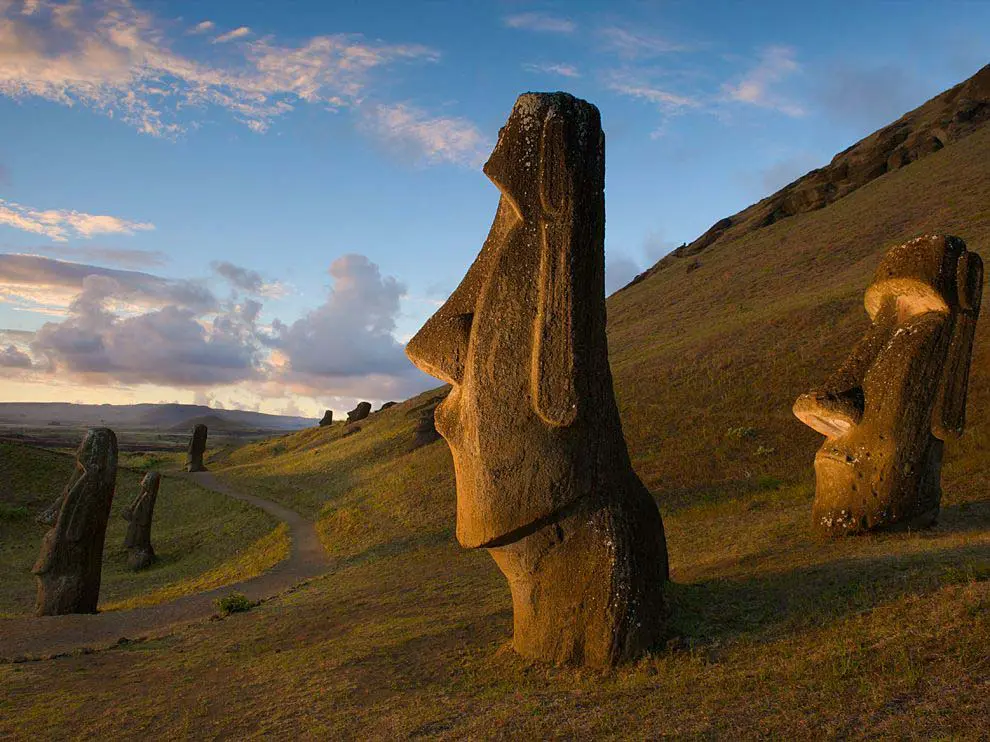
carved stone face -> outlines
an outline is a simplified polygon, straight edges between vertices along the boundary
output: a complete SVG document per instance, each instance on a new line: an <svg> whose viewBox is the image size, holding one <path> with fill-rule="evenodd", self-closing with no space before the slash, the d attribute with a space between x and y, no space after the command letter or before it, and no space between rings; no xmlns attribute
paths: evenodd
<svg viewBox="0 0 990 742"><path fill-rule="evenodd" d="M604 301L574 302L574 294L604 296L604 140L597 108L564 93L520 95L484 171L502 194L493 224L480 254L450 298L407 345L407 354L419 368L452 385L452 391L436 412L437 430L451 446L458 494L457 536L464 547L495 546L521 538L558 510L592 491L601 471L628 459L619 424L607 359Z"/></svg>
<svg viewBox="0 0 990 742"><path fill-rule="evenodd" d="M978 255L966 251L964 243L954 237L927 236L894 248L885 255L864 298L873 325L846 361L821 389L800 396L793 409L799 419L827 437L815 460L817 485L814 515L817 526L833 533L852 532L893 525L928 525L937 514L941 492L939 483L943 441L963 430L971 350L982 290L982 264Z"/></svg>

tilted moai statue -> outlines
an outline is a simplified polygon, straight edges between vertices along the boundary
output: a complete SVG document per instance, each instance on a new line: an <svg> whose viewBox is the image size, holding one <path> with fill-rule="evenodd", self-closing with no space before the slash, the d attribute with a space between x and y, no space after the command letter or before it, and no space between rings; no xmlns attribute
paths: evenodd
<svg viewBox="0 0 990 742"><path fill-rule="evenodd" d="M194 429L193 435L190 441L186 461L186 472L202 472L207 470L203 463L203 457L205 452L208 432L208 427L204 424L197 424Z"/></svg>
<svg viewBox="0 0 990 742"><path fill-rule="evenodd" d="M151 529L154 509L160 485L161 475L153 471L147 473L143 478L139 495L122 511L122 517L129 522L124 544L128 551L128 567L136 572L149 566L157 559L151 543Z"/></svg>
<svg viewBox="0 0 990 742"><path fill-rule="evenodd" d="M368 417L372 407L370 403L365 401L363 401L357 404L355 409L347 413L347 423L350 423L362 420Z"/></svg>
<svg viewBox="0 0 990 742"><path fill-rule="evenodd" d="M982 260L957 238L931 234L891 249L883 258L865 295L865 306L873 324L842 365L821 388L798 397L793 412L802 422L828 437L815 457L816 487L813 516L815 525L833 536L889 528L910 528L930 526L938 515L941 496L940 477L944 440L963 433L970 361L983 284Z"/></svg>
<svg viewBox="0 0 990 742"><path fill-rule="evenodd" d="M529 93L519 97L483 171L502 192L497 213L481 252L452 296L407 345L407 354L419 368L453 385L451 393L436 409L436 428L451 446L457 486L457 538L464 547L488 549L509 581L514 605L514 648L523 655L547 661L606 666L634 657L654 645L664 630L664 586L668 573L663 523L654 501L631 467L616 405L608 361L604 285L604 139L597 107L564 93Z"/></svg>
<svg viewBox="0 0 990 742"><path fill-rule="evenodd" d="M320 420L319 425L321 427L328 426L332 425L333 419L333 413L331 409L327 409L322 419Z"/></svg>
<svg viewBox="0 0 990 742"><path fill-rule="evenodd" d="M58 615L72 613L96 613L100 589L102 560L106 529L116 482L118 448L115 433L107 428L96 428L88 431L77 452L76 469L65 492L55 524L44 536L38 560L32 570L38 581L36 615Z"/></svg>

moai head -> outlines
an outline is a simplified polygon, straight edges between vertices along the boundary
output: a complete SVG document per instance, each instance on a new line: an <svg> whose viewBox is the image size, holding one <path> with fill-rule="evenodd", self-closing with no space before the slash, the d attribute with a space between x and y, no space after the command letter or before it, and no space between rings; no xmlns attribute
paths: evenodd
<svg viewBox="0 0 990 742"><path fill-rule="evenodd" d="M940 471L944 439L962 434L972 346L982 296L983 274L981 257L967 250L963 241L955 237L925 236L891 249L882 260L865 295L865 306L873 325L842 366L821 389L799 396L793 411L802 422L828 437L815 459L817 485L814 512L815 525L832 534L851 533L887 527L918 527L931 524L937 516L941 494Z"/></svg>
<svg viewBox="0 0 990 742"><path fill-rule="evenodd" d="M162 475L153 471L147 473L142 480L140 493L122 513L124 519L130 521L124 543L129 550L128 566L132 569L142 569L150 565L156 558L151 542L151 529L155 505Z"/></svg>
<svg viewBox="0 0 990 742"><path fill-rule="evenodd" d="M44 538L39 556L33 570L38 579L37 611L39 615L95 612L98 600L105 533L115 487L117 464L117 441L112 429L98 428L88 431L77 452L76 469L64 494L55 524Z"/></svg>
<svg viewBox="0 0 990 742"><path fill-rule="evenodd" d="M355 408L355 409L347 413L347 423L363 420L369 416L371 409L371 402L361 401Z"/></svg>
<svg viewBox="0 0 990 742"><path fill-rule="evenodd" d="M475 547L501 543L585 495L593 488L597 473L610 456L628 459L618 420L607 357L604 300L604 141L598 109L565 93L524 95L520 96L483 171L502 193L494 222L480 254L450 298L407 345L406 352L418 367L454 387L436 412L437 431L449 442L454 461L458 496L457 537L464 546Z"/></svg>

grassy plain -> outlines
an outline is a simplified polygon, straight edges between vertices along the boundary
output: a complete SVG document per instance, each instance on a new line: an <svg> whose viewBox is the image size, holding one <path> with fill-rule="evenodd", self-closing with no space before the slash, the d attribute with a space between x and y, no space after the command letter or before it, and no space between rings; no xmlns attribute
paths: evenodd
<svg viewBox="0 0 990 742"><path fill-rule="evenodd" d="M159 560L149 569L136 573L127 570L123 540L127 524L119 513L138 492L143 471L120 467L118 481L107 532L101 590L101 610L162 602L181 595L227 584L259 574L288 555L288 538L284 528L263 511L197 486L189 480L167 476L163 479L156 507L151 539ZM0 575L0 614L21 614L33 611L36 583L31 571L46 528L33 521L61 492L74 467L74 456L0 441Z"/></svg>
<svg viewBox="0 0 990 742"><path fill-rule="evenodd" d="M824 210L788 219L699 255L702 266L690 273L676 264L609 300L611 358L623 421L635 466L660 503L672 556L671 615L666 644L639 663L607 673L532 665L507 650L512 618L508 587L486 553L461 550L452 539L455 499L449 453L443 441L411 450L417 412L429 394L376 414L348 436L345 426L311 430L217 454L212 465L226 481L317 518L323 541L337 560L330 574L254 609L156 641L50 662L0 666L0 734L57 737L149 734L172 737L289 736L304 738L645 738L671 736L808 739L857 737L984 738L990 711L990 516L987 404L990 400L990 322L981 322L972 369L969 431L947 447L942 518L932 530L825 542L810 530L811 462L820 438L793 419L789 408L797 394L821 382L867 326L861 295L883 250L925 231L949 231L990 259L990 128L866 186Z"/></svg>

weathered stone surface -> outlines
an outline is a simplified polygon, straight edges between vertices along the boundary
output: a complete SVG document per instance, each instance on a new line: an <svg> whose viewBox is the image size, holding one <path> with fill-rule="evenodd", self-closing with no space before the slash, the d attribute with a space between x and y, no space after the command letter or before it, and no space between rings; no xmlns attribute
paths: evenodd
<svg viewBox="0 0 990 742"><path fill-rule="evenodd" d="M188 449L185 468L187 472L199 472L206 471L203 461L207 441L208 429L205 424L196 424Z"/></svg>
<svg viewBox="0 0 990 742"><path fill-rule="evenodd" d="M944 440L962 434L973 339L982 296L983 274L982 260L958 238L930 234L894 248L884 256L865 295L865 306L873 324L839 369L820 388L800 396L793 406L796 417L827 437L815 460L817 486L813 514L815 526L833 535L892 528L923 527L933 523L939 511L941 495L940 476Z"/></svg>
<svg viewBox="0 0 990 742"><path fill-rule="evenodd" d="M333 415L332 410L327 409L323 417L319 422L319 426L322 427L331 425L333 421Z"/></svg>
<svg viewBox="0 0 990 742"><path fill-rule="evenodd" d="M38 584L36 615L58 615L72 613L96 613L100 588L102 560L106 529L116 481L118 448L115 433L106 427L89 430L76 453L76 468L64 493L55 525L47 532L42 542L39 557L33 568Z"/></svg>
<svg viewBox="0 0 990 742"><path fill-rule="evenodd" d="M135 571L143 569L151 565L157 559L151 543L151 529L154 509L160 485L161 475L157 472L147 472L141 483L140 494L122 511L122 517L129 522L124 544L128 551L128 567Z"/></svg>
<svg viewBox="0 0 990 742"><path fill-rule="evenodd" d="M379 408L379 412L389 409L397 404L396 402L392 401L388 401L383 403L381 407Z"/></svg>
<svg viewBox="0 0 990 742"><path fill-rule="evenodd" d="M418 448L432 443L441 437L436 427L435 420L435 413L436 407L430 407L420 413L414 433L413 448Z"/></svg>
<svg viewBox="0 0 990 742"><path fill-rule="evenodd" d="M511 585L514 609L514 647L523 655L548 661L607 666L636 656L655 644L662 635L667 556L662 522L656 504L631 468L614 397L605 332L604 271L604 137L597 108L568 94L520 95L484 171L502 193L494 223L478 257L452 296L407 345L407 354L419 368L453 385L452 391L436 411L436 426L453 453L457 486L457 535L462 546L488 548Z"/></svg>
<svg viewBox="0 0 990 742"><path fill-rule="evenodd" d="M357 404L355 409L347 413L347 423L350 423L362 420L368 417L371 411L371 403L363 401Z"/></svg>

